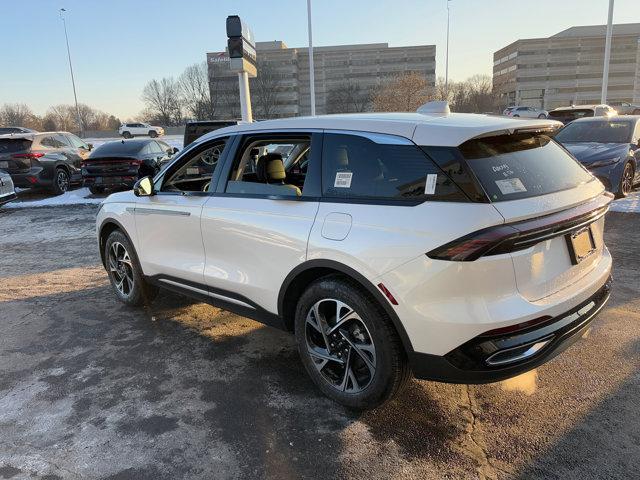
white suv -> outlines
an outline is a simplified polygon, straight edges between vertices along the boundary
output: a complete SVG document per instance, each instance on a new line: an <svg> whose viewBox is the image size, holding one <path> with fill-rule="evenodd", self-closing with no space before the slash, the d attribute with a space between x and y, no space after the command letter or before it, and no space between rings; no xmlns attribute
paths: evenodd
<svg viewBox="0 0 640 480"><path fill-rule="evenodd" d="M502 380L542 365L584 334L609 297L611 257L603 241L604 215L612 198L598 181L549 136L559 122L467 114L405 113L340 115L276 120L227 127L207 134L188 146L157 177L140 179L133 191L113 194L103 201L96 220L100 254L118 299L130 305L140 305L153 299L161 286L295 333L302 361L311 378L328 397L353 408L371 408L396 395L410 376L454 383L484 383Z"/></svg>
<svg viewBox="0 0 640 480"><path fill-rule="evenodd" d="M119 134L125 138L131 138L134 136L148 136L154 138L165 134L163 127L154 126L144 123L127 123L121 125L118 130Z"/></svg>

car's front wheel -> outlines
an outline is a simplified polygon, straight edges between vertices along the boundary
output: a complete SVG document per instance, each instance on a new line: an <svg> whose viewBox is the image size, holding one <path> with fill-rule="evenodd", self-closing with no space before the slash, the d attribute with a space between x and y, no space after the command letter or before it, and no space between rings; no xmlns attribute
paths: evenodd
<svg viewBox="0 0 640 480"><path fill-rule="evenodd" d="M128 238L119 230L115 230L108 237L105 243L104 254L106 267L111 284L119 300L128 305L139 306L149 303L157 296L158 288L145 282L136 253Z"/></svg>
<svg viewBox="0 0 640 480"><path fill-rule="evenodd" d="M148 135L149 135L150 138L155 138L159 135L158 134L155 130L150 130Z"/></svg>
<svg viewBox="0 0 640 480"><path fill-rule="evenodd" d="M633 166L631 162L627 162L624 167L621 179L617 196L621 198L628 196L631 192L633 188L633 182L635 174Z"/></svg>
<svg viewBox="0 0 640 480"><path fill-rule="evenodd" d="M538 117L538 119L545 119L546 117L546 115L544 114L539 114Z"/></svg>
<svg viewBox="0 0 640 480"><path fill-rule="evenodd" d="M295 323L296 338L301 359L309 375L322 392L331 399L350 408L363 409L376 407L390 399L405 386L410 376L407 360L398 335L384 310L371 295L349 280L336 276L329 276L315 282L303 293L297 305Z"/></svg>
<svg viewBox="0 0 640 480"><path fill-rule="evenodd" d="M129 139L132 138L132 134L128 131L124 131L122 134L122 135L125 139Z"/></svg>
<svg viewBox="0 0 640 480"><path fill-rule="evenodd" d="M93 194L99 194L104 193L105 189L104 187L92 185L92 186L89 187L90 192Z"/></svg>

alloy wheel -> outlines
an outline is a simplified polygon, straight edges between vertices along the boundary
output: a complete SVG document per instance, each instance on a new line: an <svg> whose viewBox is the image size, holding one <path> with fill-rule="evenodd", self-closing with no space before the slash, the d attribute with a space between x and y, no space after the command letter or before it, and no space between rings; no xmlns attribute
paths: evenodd
<svg viewBox="0 0 640 480"><path fill-rule="evenodd" d="M69 186L69 179L67 174L64 170L60 169L57 171L56 178L56 183L60 192L66 192Z"/></svg>
<svg viewBox="0 0 640 480"><path fill-rule="evenodd" d="M308 312L305 323L305 334L307 350L315 367L326 382L338 391L350 393L357 393L367 388L371 383L375 375L376 367L376 355L374 342L364 322L357 312L345 303L335 299L326 298L316 302Z"/></svg>
<svg viewBox="0 0 640 480"><path fill-rule="evenodd" d="M133 268L130 256L124 245L119 242L113 242L110 247L108 259L109 271L113 277L115 287L122 296L127 297L130 295L134 287L134 283Z"/></svg>
<svg viewBox="0 0 640 480"><path fill-rule="evenodd" d="M633 187L633 168L631 164L627 163L624 168L621 183L621 194L626 197L631 191Z"/></svg>

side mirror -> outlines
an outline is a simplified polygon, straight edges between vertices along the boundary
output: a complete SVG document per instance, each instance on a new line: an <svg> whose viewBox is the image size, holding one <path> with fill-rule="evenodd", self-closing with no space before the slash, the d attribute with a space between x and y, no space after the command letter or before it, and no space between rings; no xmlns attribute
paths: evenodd
<svg viewBox="0 0 640 480"><path fill-rule="evenodd" d="M174 155L175 154L179 152L179 150L177 147L173 147L172 151Z"/></svg>
<svg viewBox="0 0 640 480"><path fill-rule="evenodd" d="M87 143L88 150L91 151L93 148L93 144L91 143Z"/></svg>
<svg viewBox="0 0 640 480"><path fill-rule="evenodd" d="M151 176L146 176L136 182L133 188L133 191L136 196L150 196L154 194L153 188L153 184Z"/></svg>

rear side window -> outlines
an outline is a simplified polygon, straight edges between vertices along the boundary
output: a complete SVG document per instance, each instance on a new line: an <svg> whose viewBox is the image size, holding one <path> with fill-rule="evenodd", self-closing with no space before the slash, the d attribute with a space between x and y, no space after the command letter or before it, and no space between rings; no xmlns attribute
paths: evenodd
<svg viewBox="0 0 640 480"><path fill-rule="evenodd" d="M53 135L51 136L47 136L43 137L40 141L40 145L45 147L52 148L61 148L68 147L69 145L62 135Z"/></svg>
<svg viewBox="0 0 640 480"><path fill-rule="evenodd" d="M543 134L527 134L523 133L482 138L468 141L458 147L458 151L484 188L490 200L494 202L527 198L573 188L595 179L563 149L548 136Z"/></svg>
<svg viewBox="0 0 640 480"><path fill-rule="evenodd" d="M414 203L430 200L449 201L467 201L466 197L448 177L415 145L398 137L383 135L362 136L349 134L325 134L323 148L323 172L322 183L324 196L334 198L407 201Z"/></svg>

